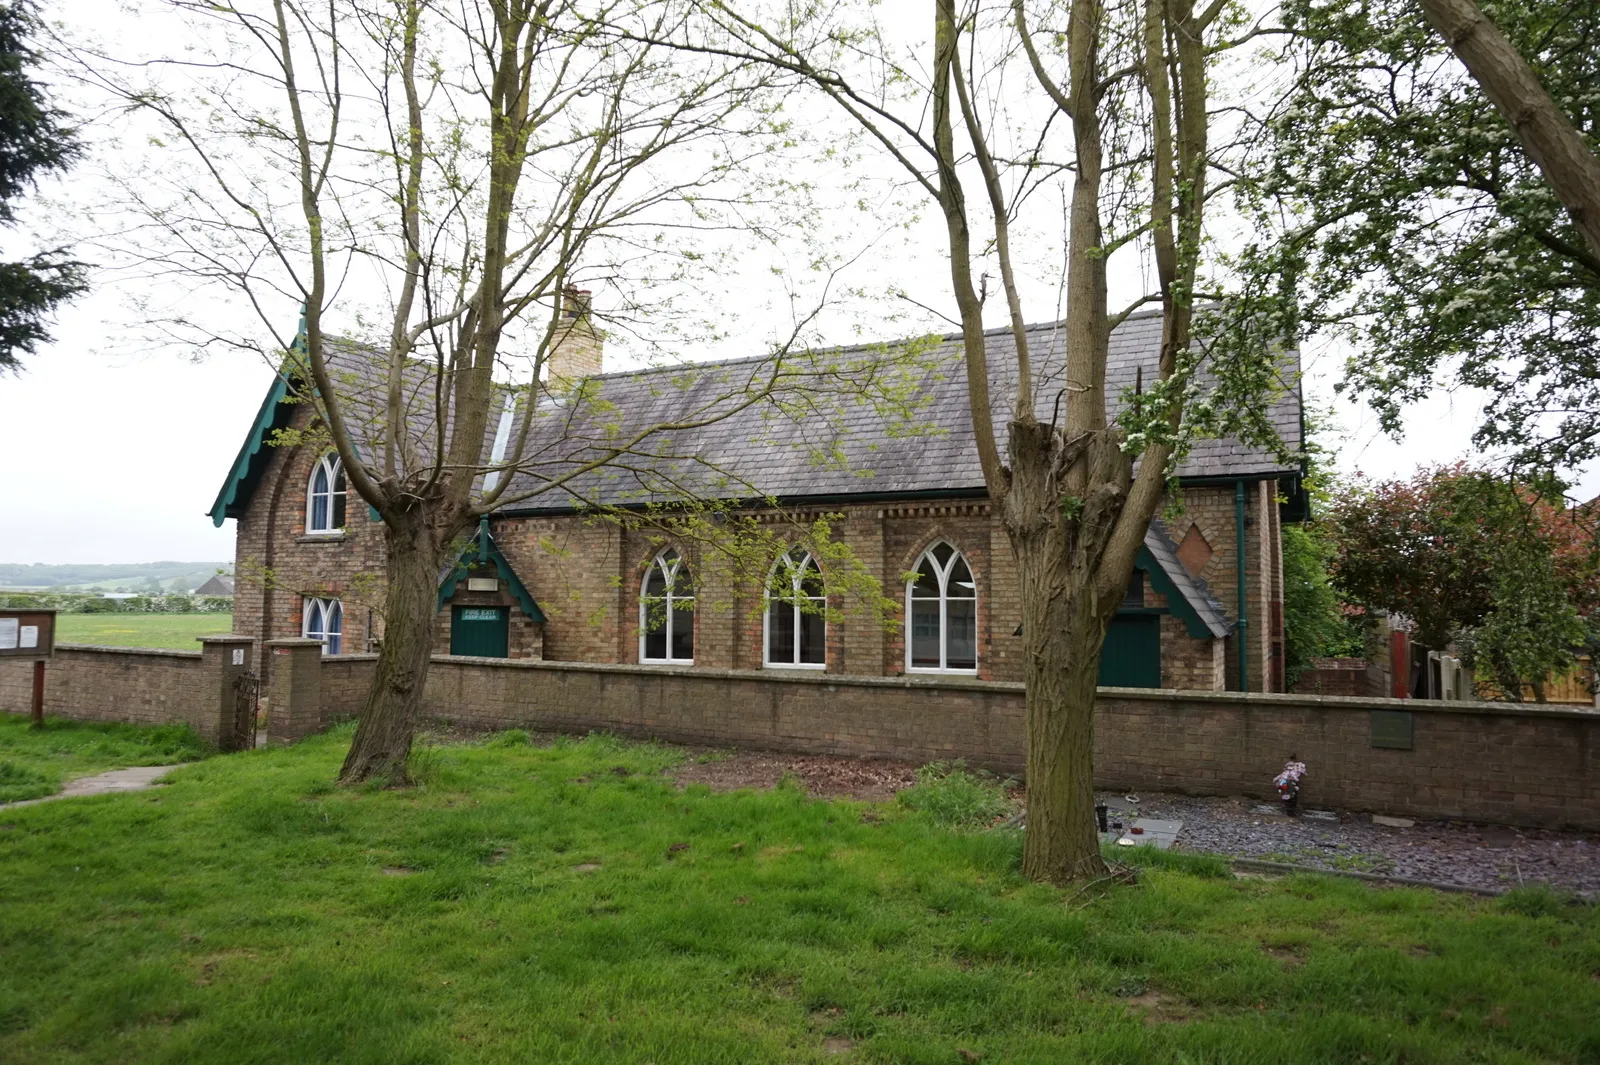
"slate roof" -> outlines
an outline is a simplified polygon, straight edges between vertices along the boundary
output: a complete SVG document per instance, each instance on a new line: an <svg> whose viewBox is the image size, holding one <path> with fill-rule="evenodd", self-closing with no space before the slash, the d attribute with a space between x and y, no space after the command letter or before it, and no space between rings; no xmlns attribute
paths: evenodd
<svg viewBox="0 0 1600 1065"><path fill-rule="evenodd" d="M1160 576L1187 603L1194 616L1185 616L1190 635L1197 638L1207 635L1220 638L1232 631L1233 625L1223 605L1214 597L1206 581L1192 576L1177 557L1177 548L1160 517L1151 521L1144 542L1145 549L1162 573L1154 579L1159 590L1165 591ZM1181 614L1187 614L1168 592L1170 609Z"/></svg>
<svg viewBox="0 0 1600 1065"><path fill-rule="evenodd" d="M937 432L908 432L873 405L840 400L826 417L796 417L768 406L750 408L715 424L662 437L640 457L641 470L596 470L574 483L572 493L551 494L506 508L519 513L567 509L578 497L609 505L672 500L668 479L726 499L771 495L787 501L838 499L866 494L881 497L984 493L984 483L973 438L959 333L938 339L922 356L916 392L926 399L915 423ZM717 409L718 400L756 380L771 363L759 358L603 375L593 379L599 400L615 412L600 420L561 410L540 408L525 469L515 473L507 497L536 487L540 479L571 468L565 463L599 456L614 440L617 429L669 421L690 410ZM1114 413L1142 367L1145 381L1156 380L1161 326L1160 313L1133 315L1112 332L1107 373L1108 404ZM1199 440L1178 472L1181 478L1262 478L1298 473L1272 452L1231 440ZM1029 346L1034 359L1038 416L1048 421L1065 384L1065 337L1062 323L1029 326ZM986 332L995 423L1002 434L1016 382L1015 354L1009 329ZM1271 421L1289 450L1296 453L1302 444L1298 351L1285 353L1281 392L1271 406ZM847 360L870 359L877 347L859 346L829 354ZM721 483L708 467L731 475ZM820 453L843 461L818 462Z"/></svg>
<svg viewBox="0 0 1600 1065"><path fill-rule="evenodd" d="M887 413L882 405L854 401L821 374L810 392L797 392L779 404L757 404L711 424L659 436L619 464L584 474L565 489L501 507L501 514L563 512L585 502L619 505L672 501L679 486L707 496L736 499L770 496L789 502L983 495L985 490L971 427L959 333L933 338L912 363L882 357L888 349L906 350L911 341L836 349L813 356L815 368L893 366L919 404L910 424ZM591 379L583 402L540 402L526 452L505 495L512 497L607 452L627 429L722 411L771 367L770 359L761 357L601 375ZM1225 635L1233 626L1205 583L1192 578L1177 559L1175 546L1160 520L1153 521L1144 542L1154 581L1165 589L1194 635ZM361 450L376 454L384 390L381 355L344 341L329 347L330 372L350 401L347 405ZM241 515L267 461L263 438L286 423L293 404L283 377L278 377L211 512L216 522ZM1142 368L1146 381L1156 380L1162 319L1154 312L1130 316L1111 335L1107 372L1107 404L1114 414ZM1299 466L1282 462L1274 452L1230 440L1198 440L1178 472L1181 480L1272 478L1300 473ZM1034 364L1039 418L1049 420L1065 387L1065 323L1043 323L1027 329ZM1011 330L999 327L986 333L994 423L1002 434L1017 380ZM1270 406L1270 420L1290 454L1303 446L1298 351L1284 353L1280 392ZM424 361L408 363L404 403L431 429L431 373ZM486 428L485 454L490 454L500 427L492 415ZM823 413L810 417L795 408L813 402ZM512 414L517 429L528 412ZM426 452L426 430L417 449Z"/></svg>

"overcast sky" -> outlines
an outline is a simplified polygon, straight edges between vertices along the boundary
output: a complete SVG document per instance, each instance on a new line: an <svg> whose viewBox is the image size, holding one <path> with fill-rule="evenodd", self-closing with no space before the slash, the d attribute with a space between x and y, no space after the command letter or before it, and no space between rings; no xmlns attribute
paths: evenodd
<svg viewBox="0 0 1600 1065"><path fill-rule="evenodd" d="M271 378L271 370L256 357L220 355L195 363L182 350L147 347L131 351L118 342L138 329L129 297L151 292L128 292L102 276L94 294L63 310L53 343L28 359L21 376L0 376L0 563L115 563L163 560L232 561L234 522L215 528L206 513L231 465ZM1339 468L1381 477L1406 476L1419 465L1472 457L1469 443L1478 405L1472 396L1445 394L1408 412L1406 437L1397 443L1379 434L1369 412L1333 396L1344 355L1323 345L1311 345L1305 352L1307 401L1333 409L1338 430L1326 442L1337 446ZM930 225L916 232L910 248L886 256L917 298L951 314L947 275L940 264L941 232ZM58 18L102 17L96 2L52 5ZM92 201L92 169L84 168L66 191L79 202ZM1600 493L1600 471L1588 470L1574 493L1586 498ZM748 290L732 284L719 298L751 298ZM841 325L838 341L857 340ZM880 274L885 266L868 259L867 265Z"/></svg>

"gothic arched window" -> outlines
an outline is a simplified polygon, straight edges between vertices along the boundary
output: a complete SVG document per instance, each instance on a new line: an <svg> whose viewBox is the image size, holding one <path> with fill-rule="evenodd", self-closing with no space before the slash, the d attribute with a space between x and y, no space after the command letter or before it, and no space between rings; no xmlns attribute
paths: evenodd
<svg viewBox="0 0 1600 1065"><path fill-rule="evenodd" d="M323 533L338 532L344 528L346 517L346 480L341 461L336 453L330 453L317 461L313 468L307 487L306 532L311 533Z"/></svg>
<svg viewBox="0 0 1600 1065"><path fill-rule="evenodd" d="M653 559L643 581L640 603L640 661L688 665L694 662L694 585L689 567L675 549L667 548Z"/></svg>
<svg viewBox="0 0 1600 1065"><path fill-rule="evenodd" d="M932 545L923 553L906 588L906 667L909 671L976 672L977 644L976 619L976 586L969 567L960 552L947 543L940 542Z"/></svg>
<svg viewBox="0 0 1600 1065"><path fill-rule="evenodd" d="M802 548L797 547L780 558L774 566L768 580L765 625L765 665L770 667L822 669L826 665L826 594L821 574L813 557Z"/></svg>

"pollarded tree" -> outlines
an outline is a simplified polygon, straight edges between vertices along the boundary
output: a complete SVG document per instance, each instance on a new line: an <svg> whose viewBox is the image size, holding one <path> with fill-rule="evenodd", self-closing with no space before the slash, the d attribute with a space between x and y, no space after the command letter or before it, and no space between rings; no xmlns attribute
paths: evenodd
<svg viewBox="0 0 1600 1065"><path fill-rule="evenodd" d="M801 190L767 162L774 146L799 135L784 128L774 70L717 58L694 61L642 41L671 32L688 10L677 1L611 0L592 6L565 0L258 0L223 6L206 0L172 0L158 9L181 20L183 48L140 57L81 44L66 53L85 85L117 100L154 155L146 168L116 176L129 225L104 239L120 260L187 283L194 295L151 323L200 346L251 350L285 367L316 417L279 441L336 450L350 489L382 519L386 556L381 609L385 629L374 680L341 779L402 781L430 661L439 572L459 553L461 536L494 509L541 498L582 505L607 471L636 480L646 501L742 496L740 471L706 469L678 441L752 407L827 418L831 401L895 393L889 369L803 353L811 316L802 313L768 357L681 379L681 395L651 411L615 411L595 384L551 372L551 353L564 344L596 344L597 316L580 287L605 286L613 327L647 333L714 272L734 233L780 236L805 215ZM242 325L206 311L208 291L254 308L258 319ZM334 320L379 342L372 352L333 335ZM495 424L508 400L519 412L502 447L494 440ZM304 307L298 336L282 328L294 303Z"/></svg>
<svg viewBox="0 0 1600 1065"><path fill-rule="evenodd" d="M1476 440L1482 448L1507 451L1529 468L1574 468L1600 452L1600 249L1588 242L1517 136L1520 115L1508 121L1413 4L1399 0L1359 4L1333 0L1290 0L1282 9L1289 36L1283 55L1291 84L1277 107L1262 116L1260 150L1247 170L1260 240L1245 256L1267 286L1279 286L1297 307L1304 332L1340 335L1354 343L1345 385L1373 403L1386 430L1398 433L1404 406L1454 382L1486 390L1489 398ZM1493 5L1496 20L1592 153L1600 142L1600 6L1569 0L1511 0Z"/></svg>
<svg viewBox="0 0 1600 1065"><path fill-rule="evenodd" d="M1212 140L1214 66L1248 32L1227 0L1069 0L1001 5L930 0L920 9L932 36L907 43L904 22L876 22L880 10L847 3L796 7L721 0L704 5L707 20L738 46L684 35L673 42L687 52L729 54L802 76L881 148L941 217L964 353L969 412L987 491L1008 538L1019 573L1026 696L1028 810L1023 868L1027 877L1060 883L1104 873L1093 821L1093 719L1100 652L1109 620L1126 592L1136 554L1166 491L1168 474L1195 431L1236 431L1258 440L1270 436L1259 408L1279 379L1272 301L1230 303L1226 311L1197 320L1197 300L1222 293L1202 264L1222 145ZM1114 418L1107 405L1108 340L1114 326L1146 303L1160 305L1164 322L1159 363ZM1025 300L1031 282L1052 294L1046 317L1059 317L1058 293L1064 293L1065 370L1062 379L1043 380L1029 346ZM1149 265L1151 288L1115 311L1109 306L1108 264L1141 254ZM991 277L1016 361L992 362L983 317ZM1065 235L1041 254L1039 238L1060 226ZM1004 396L990 393L996 380L1009 382Z"/></svg>
<svg viewBox="0 0 1600 1065"><path fill-rule="evenodd" d="M31 71L39 59L29 41L38 28L31 0L10 0L0 4L0 226L17 222L17 200L44 174L65 171L79 152L77 139L64 113L52 105ZM86 289L81 265L59 251L46 251L16 262L0 262L0 370L19 368L18 352L32 353L37 345L50 339L45 320L57 306Z"/></svg>

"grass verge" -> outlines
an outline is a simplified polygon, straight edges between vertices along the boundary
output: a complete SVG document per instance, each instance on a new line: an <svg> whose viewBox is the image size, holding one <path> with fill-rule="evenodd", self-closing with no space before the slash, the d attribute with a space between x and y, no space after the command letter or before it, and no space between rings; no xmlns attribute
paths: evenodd
<svg viewBox="0 0 1600 1065"><path fill-rule="evenodd" d="M231 632L232 614L128 614L58 614L57 619L56 643L142 648L199 651L198 637Z"/></svg>
<svg viewBox="0 0 1600 1065"><path fill-rule="evenodd" d="M83 723L48 717L43 729L32 729L26 715L0 713L0 803L43 797L58 792L67 780L116 768L171 764L202 759L208 752L199 737L186 725L149 727L108 723Z"/></svg>
<svg viewBox="0 0 1600 1065"><path fill-rule="evenodd" d="M539 747L522 740L432 748L422 787L409 790L337 789L331 783L351 734L345 730L300 745L208 759L152 792L41 805L0 815L0 1061L9 1063L150 1062L424 1063L518 1061L585 1063L960 1062L1453 1063L1594 1062L1600 1054L1600 924L1594 908L1532 894L1511 903L1312 876L1240 881L1141 852L1139 884L1080 897L1020 879L1017 832L946 830L927 812L814 800L795 787L719 794L662 777L679 753L600 737Z"/></svg>

